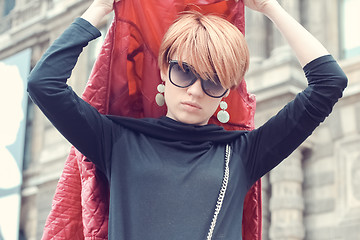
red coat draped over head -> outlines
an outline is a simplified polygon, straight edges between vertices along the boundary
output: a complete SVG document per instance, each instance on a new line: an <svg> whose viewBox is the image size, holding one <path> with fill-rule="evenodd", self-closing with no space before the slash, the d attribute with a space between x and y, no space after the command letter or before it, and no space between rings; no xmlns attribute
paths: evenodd
<svg viewBox="0 0 360 240"><path fill-rule="evenodd" d="M107 34L100 53L96 61L82 98L98 109L100 113L136 117L158 117L166 114L166 107L160 107L155 103L156 87L161 81L157 61L158 52L162 37L180 12L192 9L204 13L213 13L221 15L234 24L244 33L244 3L240 2L221 0L122 0L115 5L115 17ZM109 192L106 178L79 152L72 147L56 190L52 205L52 209L47 219L42 239L107 239L108 225ZM254 128L255 97L247 93L245 82L244 80L238 89L232 91L227 98L231 120L226 124L221 124L214 116L210 119L210 123L218 124L229 130L241 129L250 130ZM244 205L243 222L243 240L261 240L261 185L259 179L247 194Z"/></svg>

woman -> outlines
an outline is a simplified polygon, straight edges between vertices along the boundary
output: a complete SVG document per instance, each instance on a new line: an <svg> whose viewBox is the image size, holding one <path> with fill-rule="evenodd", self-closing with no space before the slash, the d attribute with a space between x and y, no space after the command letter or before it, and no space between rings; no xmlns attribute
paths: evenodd
<svg viewBox="0 0 360 240"><path fill-rule="evenodd" d="M346 77L335 61L321 44L283 10L275 0L245 0L245 5L268 16L280 30L296 54L310 85L272 119L254 131L236 131L228 132L217 126L207 124L219 105L222 109L218 119L227 122L225 99L231 89L239 84L248 66L248 56L246 44L240 32L229 23L216 16L205 16L195 12L184 13L169 29L163 40L159 54L159 65L163 83L158 88L157 102L162 105L162 93L167 107L167 116L159 119L133 119L101 115L92 107L78 97L66 83L79 55L88 42L101 34L95 27L105 15L112 11L114 0L95 0L86 12L70 26L60 38L49 48L30 75L28 89L30 96L60 132L107 176L110 190L109 239L240 239L244 196L253 183L277 165L303 142L331 111L333 106L341 96L347 82Z"/></svg>

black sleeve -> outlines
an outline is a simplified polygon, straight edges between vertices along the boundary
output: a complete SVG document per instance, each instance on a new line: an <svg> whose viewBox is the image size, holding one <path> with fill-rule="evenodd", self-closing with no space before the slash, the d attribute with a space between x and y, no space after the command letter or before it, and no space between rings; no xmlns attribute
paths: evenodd
<svg viewBox="0 0 360 240"><path fill-rule="evenodd" d="M83 154L96 164L101 170L106 171L107 166L103 158L107 159L111 151L112 126L111 121L101 114L93 107L76 95L74 91L65 83L70 76L80 54L88 42L100 36L100 32L85 19L77 18L53 44L49 48L37 64L30 74L28 80L28 92L31 98L39 107L51 122L71 144L72 144Z"/></svg>
<svg viewBox="0 0 360 240"><path fill-rule="evenodd" d="M296 96L294 100L289 103L275 116L270 119L261 127L250 132L244 136L240 143L237 144L238 150L244 153L242 159L249 175L250 185L277 165L294 151L313 131L331 112L334 105L342 95L343 91L347 85L347 77L331 55L326 55L314 60L306 65L303 70L308 81L308 87Z"/></svg>

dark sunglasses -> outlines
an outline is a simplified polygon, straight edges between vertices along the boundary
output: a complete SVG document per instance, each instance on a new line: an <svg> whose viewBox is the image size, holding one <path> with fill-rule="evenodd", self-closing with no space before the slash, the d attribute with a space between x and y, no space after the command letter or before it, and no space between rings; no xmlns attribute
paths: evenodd
<svg viewBox="0 0 360 240"><path fill-rule="evenodd" d="M169 79L172 84L178 87L183 88L189 87L197 81L197 79L200 79L202 88L205 93L209 96L215 98L221 98L226 94L228 90L223 87L217 77L215 82L209 79L202 79L192 66L182 61L182 68L179 64L177 60L170 60L169 63L170 64L169 69Z"/></svg>

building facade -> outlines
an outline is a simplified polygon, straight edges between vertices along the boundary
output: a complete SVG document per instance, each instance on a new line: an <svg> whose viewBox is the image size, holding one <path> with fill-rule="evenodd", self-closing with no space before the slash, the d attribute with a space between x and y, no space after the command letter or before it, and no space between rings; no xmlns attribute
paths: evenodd
<svg viewBox="0 0 360 240"><path fill-rule="evenodd" d="M360 19L356 11L360 6L360 0L281 0L280 3L327 47L343 68L349 79L349 84L342 99L336 105L333 112L308 140L287 159L262 179L263 213L263 240L321 240L325 239L348 240L360 239L360 30L356 26ZM27 110L25 144L23 163L23 180L21 190L20 230L22 239L40 239L46 218L51 208L52 198L70 146L29 99ZM246 77L248 90L256 95L257 103L255 122L258 127L278 111L300 91L307 85L301 68L291 50L273 24L262 15L251 11L246 11L246 37L250 46L251 60L250 69ZM0 61L27 49L31 49L30 67L33 67L47 48L75 18L81 15L91 2L90 0L0 0ZM81 95L102 42L101 38L89 44L82 54L69 82L72 87ZM108 16L103 22L101 30L105 34L113 16Z"/></svg>

